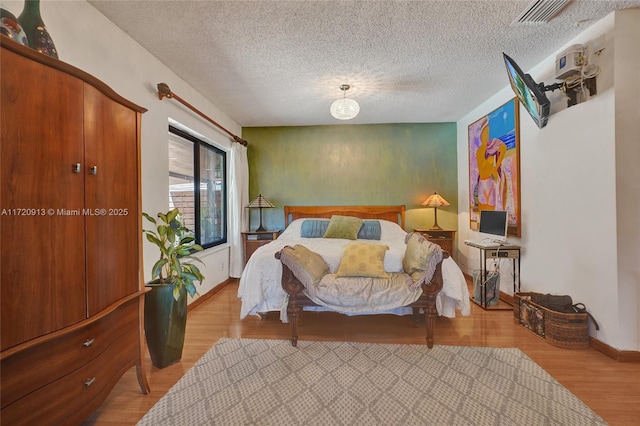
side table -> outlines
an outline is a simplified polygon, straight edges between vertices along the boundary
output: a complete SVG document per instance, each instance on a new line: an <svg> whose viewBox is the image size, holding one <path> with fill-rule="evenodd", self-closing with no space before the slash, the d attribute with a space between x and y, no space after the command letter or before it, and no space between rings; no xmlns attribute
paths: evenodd
<svg viewBox="0 0 640 426"><path fill-rule="evenodd" d="M440 246L443 250L448 252L455 260L454 246L455 236L456 230L436 229L414 229L414 232L417 232L421 234L429 241Z"/></svg>
<svg viewBox="0 0 640 426"><path fill-rule="evenodd" d="M282 231L279 230L275 231L247 231L241 232L243 240L243 245L244 261L245 266L251 256L259 247L264 245L278 238Z"/></svg>

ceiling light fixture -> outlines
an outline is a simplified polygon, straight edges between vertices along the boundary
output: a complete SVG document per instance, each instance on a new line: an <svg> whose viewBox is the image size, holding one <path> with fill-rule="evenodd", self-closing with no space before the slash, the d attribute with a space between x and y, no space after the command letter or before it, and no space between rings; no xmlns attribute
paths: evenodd
<svg viewBox="0 0 640 426"><path fill-rule="evenodd" d="M350 89L350 85L344 84L339 87L343 92L343 98L335 101L331 104L330 111L332 116L337 119L342 120L349 120L355 118L358 114L360 110L359 104L354 100L346 97L346 91Z"/></svg>

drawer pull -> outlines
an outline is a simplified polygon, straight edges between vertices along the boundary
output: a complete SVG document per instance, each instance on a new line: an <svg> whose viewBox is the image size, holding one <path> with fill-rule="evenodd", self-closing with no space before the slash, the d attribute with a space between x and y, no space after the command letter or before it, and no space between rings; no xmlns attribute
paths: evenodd
<svg viewBox="0 0 640 426"><path fill-rule="evenodd" d="M93 339L88 340L83 343L83 346L88 347L94 343L95 342L95 338L91 338Z"/></svg>
<svg viewBox="0 0 640 426"><path fill-rule="evenodd" d="M95 382L96 378L94 377L90 379L89 379L83 383L86 385L84 386L88 387L90 386Z"/></svg>

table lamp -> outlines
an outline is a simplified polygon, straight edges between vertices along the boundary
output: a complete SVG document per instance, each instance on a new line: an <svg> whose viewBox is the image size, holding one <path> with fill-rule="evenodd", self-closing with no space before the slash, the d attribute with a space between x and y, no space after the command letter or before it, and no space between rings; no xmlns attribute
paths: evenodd
<svg viewBox="0 0 640 426"><path fill-rule="evenodd" d="M263 227L262 220L262 208L274 208L275 206L273 204L260 194L256 198L249 203L248 208L260 208L260 222L259 226L256 230L256 232L263 232L267 230Z"/></svg>
<svg viewBox="0 0 640 426"><path fill-rule="evenodd" d="M426 199L421 205L427 207L434 207L434 220L435 218L434 225L429 229L434 230L441 230L442 228L438 225L437 218L437 207L448 206L451 204L442 197L435 192Z"/></svg>

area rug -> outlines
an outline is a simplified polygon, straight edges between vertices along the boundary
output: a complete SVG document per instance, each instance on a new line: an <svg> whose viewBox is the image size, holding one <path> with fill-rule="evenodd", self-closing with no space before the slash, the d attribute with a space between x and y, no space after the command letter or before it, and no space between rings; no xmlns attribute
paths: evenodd
<svg viewBox="0 0 640 426"><path fill-rule="evenodd" d="M206 353L154 406L140 421L138 425L426 425L578 425L606 424L601 418L518 349L446 346L435 345L430 351L425 345L373 344L346 342L299 341L296 349L286 340L240 339L223 338Z"/></svg>

